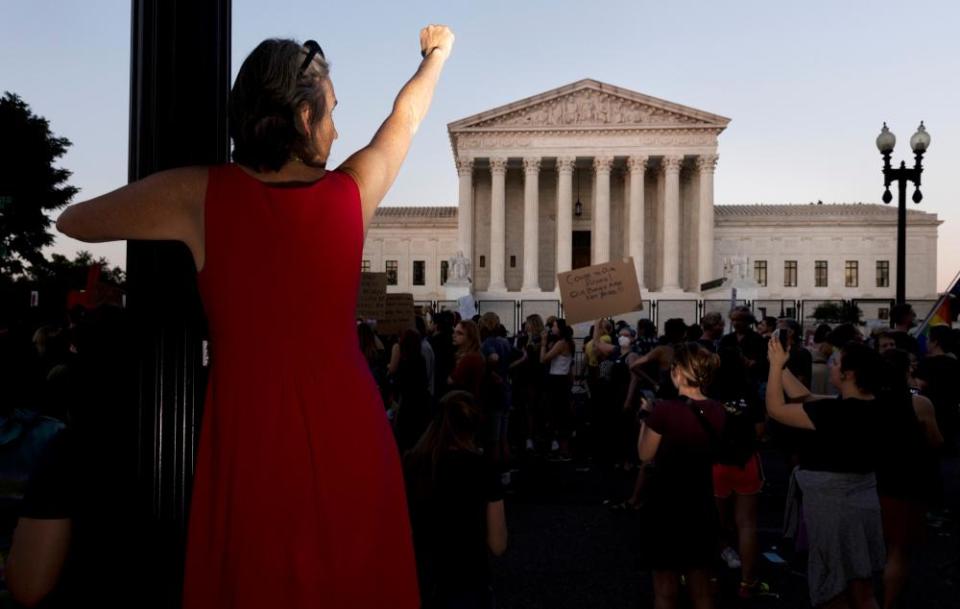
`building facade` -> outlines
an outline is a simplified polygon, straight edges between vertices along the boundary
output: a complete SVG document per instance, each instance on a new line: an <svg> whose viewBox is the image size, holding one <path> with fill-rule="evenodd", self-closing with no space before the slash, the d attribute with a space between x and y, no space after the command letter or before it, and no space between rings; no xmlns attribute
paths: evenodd
<svg viewBox="0 0 960 609"><path fill-rule="evenodd" d="M718 138L730 119L587 79L451 123L448 128L459 178L458 207L380 207L370 228L364 249L365 269L387 272L391 291L412 292L417 299L447 300L451 259L460 252L470 261L470 291L479 299L557 299L556 273L632 256L645 299L702 298L701 284L737 274L753 281L756 298L812 299L893 298L896 282L896 208L867 204L714 206L713 183L718 157ZM938 221L936 215L910 209L908 216L907 297L928 298L936 294L936 256Z"/></svg>
<svg viewBox="0 0 960 609"><path fill-rule="evenodd" d="M896 208L874 204L827 204L821 205L716 205L713 251L719 265L719 276L732 277L738 261L746 265L741 271L756 284L756 298L801 300L890 299L895 297L896 269ZM363 252L363 270L390 273L390 292L410 292L419 300L444 300L449 297L444 286L450 275L450 261L458 252L458 208L452 207L380 207L370 227ZM936 215L910 209L908 213L907 273L907 297L926 300L936 296L936 257L939 220ZM511 255L506 262L513 277L518 277L516 255ZM522 298L522 291L507 291L489 298ZM723 297L722 292L691 293L688 297ZM644 290L644 297L657 299L657 294ZM551 251L541 245L540 253L549 256Z"/></svg>

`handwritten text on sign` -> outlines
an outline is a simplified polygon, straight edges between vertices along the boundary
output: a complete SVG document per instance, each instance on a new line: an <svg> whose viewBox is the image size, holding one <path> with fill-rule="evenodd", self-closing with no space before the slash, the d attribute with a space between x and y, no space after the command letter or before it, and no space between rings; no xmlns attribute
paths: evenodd
<svg viewBox="0 0 960 609"><path fill-rule="evenodd" d="M559 274L558 277L563 305L568 323L574 324L614 315L640 310L643 306L632 257L622 261L604 263Z"/></svg>
<svg viewBox="0 0 960 609"><path fill-rule="evenodd" d="M378 319L376 331L385 336L402 334L405 330L415 328L415 309L413 295L408 293L387 294L383 318Z"/></svg>
<svg viewBox="0 0 960 609"><path fill-rule="evenodd" d="M357 318L364 319L379 319L383 317L386 304L387 288L387 280L386 273L380 273L362 272L356 310Z"/></svg>

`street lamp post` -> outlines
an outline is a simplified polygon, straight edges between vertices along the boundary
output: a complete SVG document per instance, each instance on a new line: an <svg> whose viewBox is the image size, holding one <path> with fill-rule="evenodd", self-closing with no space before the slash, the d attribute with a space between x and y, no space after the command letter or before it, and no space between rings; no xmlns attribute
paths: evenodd
<svg viewBox="0 0 960 609"><path fill-rule="evenodd" d="M911 137L910 144L915 156L915 165L909 169L903 160L898 168L893 168L891 164L891 155L897 139L884 122L881 133L876 140L876 144L884 160L883 170L885 186L885 190L882 200L886 205L893 201L889 186L896 181L898 186L897 272L896 304L904 304L906 297L906 190L908 180L915 184L915 191L912 197L913 203L920 203L922 196L921 190L922 158L930 144L930 137L921 121L917 132Z"/></svg>

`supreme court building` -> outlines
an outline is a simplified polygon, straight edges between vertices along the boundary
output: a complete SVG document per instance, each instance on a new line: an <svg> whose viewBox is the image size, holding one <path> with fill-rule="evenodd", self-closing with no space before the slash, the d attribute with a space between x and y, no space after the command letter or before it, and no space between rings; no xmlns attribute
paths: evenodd
<svg viewBox="0 0 960 609"><path fill-rule="evenodd" d="M570 269L632 256L644 298L700 298L700 284L731 274L732 260L756 283L758 298L889 298L895 287L896 208L869 204L823 205L714 205L714 177L718 164L718 138L731 119L588 79L453 122L448 127L459 184L458 207L381 207L370 228L363 255L364 270L387 271L392 291L413 292L416 298L445 300L451 260L460 251L470 262L470 291L479 299L556 299L556 274ZM908 298L928 298L936 293L937 216L911 209L908 218Z"/></svg>

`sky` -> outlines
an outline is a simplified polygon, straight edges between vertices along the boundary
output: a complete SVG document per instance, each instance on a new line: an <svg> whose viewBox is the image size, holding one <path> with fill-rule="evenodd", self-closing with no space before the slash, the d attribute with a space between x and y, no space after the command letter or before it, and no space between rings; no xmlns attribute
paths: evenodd
<svg viewBox="0 0 960 609"><path fill-rule="evenodd" d="M870 0L783 2L764 0L657 2L649 1L486 0L321 2L300 0L233 0L233 73L258 42L267 37L316 38L328 57L339 104L334 117L340 136L329 159L332 167L366 144L389 111L395 94L419 65L418 29L429 23L446 23L457 38L431 107L385 205L457 205L457 178L446 128L449 122L588 77L733 119L720 139L715 191L716 204L840 202L880 202L882 191L881 158L873 143L884 120L899 139L893 159L913 161L907 142L923 119L933 140L925 162L923 204L914 207L940 216L938 286L941 290L960 269L960 178L951 168L960 166L960 41L960 2ZM5 0L0 29L0 91L14 91L50 122L53 132L74 142L60 164L74 173L69 182L81 190L75 202L107 192L126 183L129 91L130 2L119 0ZM124 267L124 244L83 244L60 236L52 250L70 255L83 248Z"/></svg>

